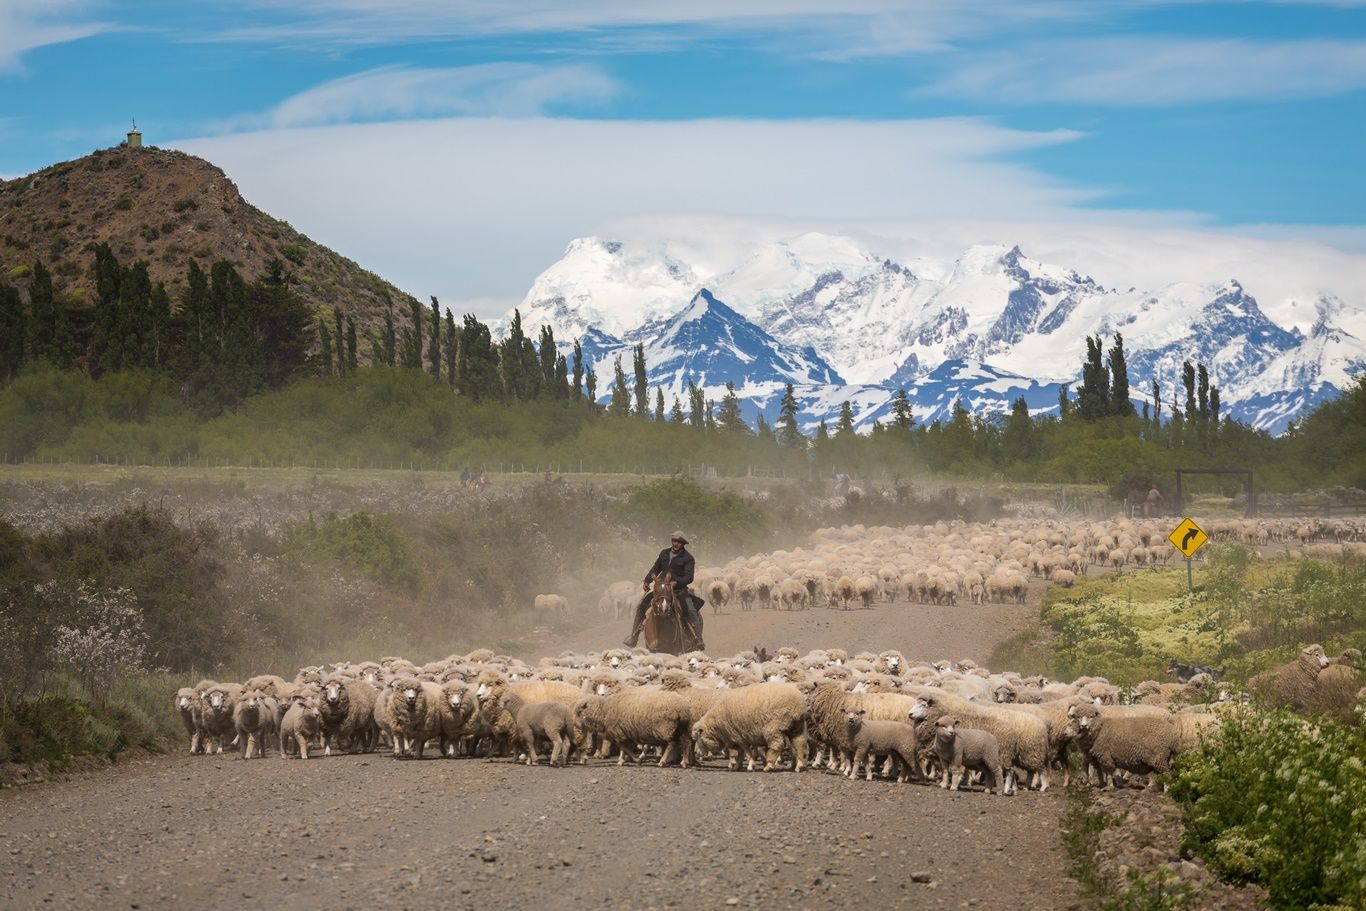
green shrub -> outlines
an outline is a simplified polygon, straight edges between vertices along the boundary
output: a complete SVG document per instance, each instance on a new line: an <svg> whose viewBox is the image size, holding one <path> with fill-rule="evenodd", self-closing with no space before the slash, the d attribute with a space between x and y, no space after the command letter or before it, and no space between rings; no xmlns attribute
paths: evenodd
<svg viewBox="0 0 1366 911"><path fill-rule="evenodd" d="M1200 751L1178 759L1170 789L1183 808L1188 844L1225 877L1261 882L1269 891L1276 909L1323 907L1366 908L1366 728L1319 720L1312 730L1303 719L1286 712L1252 715L1227 721L1219 737Z"/></svg>
<svg viewBox="0 0 1366 911"><path fill-rule="evenodd" d="M393 519L364 511L359 511L343 517L331 513L319 523L310 518L308 522L293 525L286 531L285 544L287 551L308 559L319 559L358 569L390 588L414 594L418 587L418 568L409 546Z"/></svg>
<svg viewBox="0 0 1366 911"><path fill-rule="evenodd" d="M758 538L767 533L764 514L754 505L733 493L709 491L688 477L674 476L649 482L629 489L618 509L621 518L649 537L664 540L673 529L681 529L700 541L735 543Z"/></svg>
<svg viewBox="0 0 1366 911"><path fill-rule="evenodd" d="M300 245L286 244L279 247L280 254L297 265L302 265L306 258L307 252L305 248Z"/></svg>

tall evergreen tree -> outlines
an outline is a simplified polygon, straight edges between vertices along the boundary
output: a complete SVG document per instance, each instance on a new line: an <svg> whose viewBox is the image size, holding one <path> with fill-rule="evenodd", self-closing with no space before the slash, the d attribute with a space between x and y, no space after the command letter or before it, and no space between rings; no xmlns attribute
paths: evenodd
<svg viewBox="0 0 1366 911"><path fill-rule="evenodd" d="M538 348L540 369L543 377L543 383L542 388L545 395L551 398L557 397L555 385L556 373L556 362L558 354L552 328L548 324L541 327Z"/></svg>
<svg viewBox="0 0 1366 911"><path fill-rule="evenodd" d="M332 335L326 322L319 322L319 341L320 345L319 364L321 375L330 376L333 372L333 356Z"/></svg>
<svg viewBox="0 0 1366 911"><path fill-rule="evenodd" d="M705 396L692 380L689 380L688 387L689 409L689 423L695 430L701 430L705 428Z"/></svg>
<svg viewBox="0 0 1366 911"><path fill-rule="evenodd" d="M729 433L750 434L750 429L744 420L735 390L733 381L727 381L725 385L726 391L721 400L720 409L717 419L718 429Z"/></svg>
<svg viewBox="0 0 1366 911"><path fill-rule="evenodd" d="M834 436L838 439L853 439L855 435L854 421L851 404L847 399L841 405Z"/></svg>
<svg viewBox="0 0 1366 911"><path fill-rule="evenodd" d="M148 364L156 371L166 371L170 366L172 355L172 317L170 299L164 283L159 281L152 290L149 311L149 333L147 341Z"/></svg>
<svg viewBox="0 0 1366 911"><path fill-rule="evenodd" d="M649 416L648 397L648 382L643 343L638 343L635 348L633 358L635 409L636 416L646 420Z"/></svg>
<svg viewBox="0 0 1366 911"><path fill-rule="evenodd" d="M0 381L7 381L17 375L25 359L25 341L28 336L27 318L21 296L18 290L0 278Z"/></svg>
<svg viewBox="0 0 1366 911"><path fill-rule="evenodd" d="M1199 363L1197 369L1197 407L1201 422L1208 422L1210 417L1209 400L1209 390L1210 386L1208 374L1204 363Z"/></svg>
<svg viewBox="0 0 1366 911"><path fill-rule="evenodd" d="M460 335L457 356L457 391L476 400L499 397L502 392L498 354L493 345L489 328L472 314L465 314Z"/></svg>
<svg viewBox="0 0 1366 911"><path fill-rule="evenodd" d="M509 326L508 334L499 347L500 361L506 395L511 399L525 401L536 398L542 386L542 377L538 355L534 344L525 334L519 310L514 310L514 316Z"/></svg>
<svg viewBox="0 0 1366 911"><path fill-rule="evenodd" d="M913 411L905 387L903 387L898 389L892 400L891 409L893 417L893 426L899 431L907 433L911 430L914 422Z"/></svg>
<svg viewBox="0 0 1366 911"><path fill-rule="evenodd" d="M192 259L187 267L186 284L180 314L188 371L193 374L202 368L212 347L212 340L215 336L209 305L208 278L197 262Z"/></svg>
<svg viewBox="0 0 1366 911"><path fill-rule="evenodd" d="M769 424L762 411L756 414L755 434L758 439L767 443L771 443L776 444L776 437L772 428Z"/></svg>
<svg viewBox="0 0 1366 911"><path fill-rule="evenodd" d="M822 444L830 442L830 434L828 424L824 418L819 423L816 430L815 441Z"/></svg>
<svg viewBox="0 0 1366 911"><path fill-rule="evenodd" d="M1184 417L1192 423L1196 421L1198 414L1195 391L1196 375L1194 367L1188 359L1183 365L1182 381L1186 392L1186 403Z"/></svg>
<svg viewBox="0 0 1366 911"><path fill-rule="evenodd" d="M457 389L457 371L458 349L457 332L452 311L447 307L445 314L444 348L443 348L445 363L444 371L449 385L452 390Z"/></svg>
<svg viewBox="0 0 1366 911"><path fill-rule="evenodd" d="M596 413L598 408L597 403L597 375L591 364L586 368L585 381L585 386L587 394L587 398L591 412Z"/></svg>
<svg viewBox="0 0 1366 911"><path fill-rule="evenodd" d="M90 360L93 369L96 373L104 371L106 364L121 363L123 359L122 340L119 336L119 285L122 274L120 265L107 244L99 244L95 251L95 268L96 290L94 327ZM217 323L208 328L206 335L216 341L222 338L222 327ZM34 346L35 356L40 342L35 338ZM201 359L207 359L207 353L201 352ZM197 268L192 260L192 268Z"/></svg>
<svg viewBox="0 0 1366 911"><path fill-rule="evenodd" d="M1127 371L1127 366L1122 335L1116 331L1114 338L1114 343L1108 354L1108 361L1111 383L1109 398L1112 413L1117 416L1128 417L1133 415L1134 411L1130 396L1130 389Z"/></svg>
<svg viewBox="0 0 1366 911"><path fill-rule="evenodd" d="M1221 406L1219 389L1216 385L1210 388L1209 395L1210 420L1212 426L1217 427L1219 423Z"/></svg>
<svg viewBox="0 0 1366 911"><path fill-rule="evenodd" d="M1033 457L1036 453L1035 429L1024 397L1020 396L1013 402L1011 411L1002 430L1001 441L1001 452L1007 462L1012 463L1025 461Z"/></svg>
<svg viewBox="0 0 1366 911"><path fill-rule="evenodd" d="M789 448L804 448L808 442L800 430L797 421L798 408L793 384L787 383L781 400L777 428L777 437L780 444Z"/></svg>
<svg viewBox="0 0 1366 911"><path fill-rule="evenodd" d="M706 403L706 421L705 426L707 431L713 433L717 431L717 425L715 413L715 401L709 399Z"/></svg>
<svg viewBox="0 0 1366 911"><path fill-rule="evenodd" d="M558 353L556 357L555 374L553 385L554 392L553 397L560 400L569 399L568 372L567 360L564 355Z"/></svg>
<svg viewBox="0 0 1366 911"><path fill-rule="evenodd" d="M1086 338L1087 356L1083 366L1082 386L1078 394L1078 414L1083 420L1096 421L1111 414L1110 397L1110 381L1109 372L1104 363L1103 339L1099 336Z"/></svg>
<svg viewBox="0 0 1366 911"><path fill-rule="evenodd" d="M669 419L670 423L678 425L684 423L685 419L680 398L675 394Z"/></svg>
<svg viewBox="0 0 1366 911"><path fill-rule="evenodd" d="M282 264L273 260L265 278L251 285L248 292L250 304L249 318L252 328L256 350L253 362L262 382L269 388L280 388L305 365L313 343L313 321L309 307L287 283ZM335 338L335 355L338 362L345 361L349 369L354 364L354 330L350 327L345 338Z"/></svg>
<svg viewBox="0 0 1366 911"><path fill-rule="evenodd" d="M1149 402L1145 399L1142 403L1142 412L1141 419L1145 425L1150 424L1150 413Z"/></svg>
<svg viewBox="0 0 1366 911"><path fill-rule="evenodd" d="M405 332L405 349L404 366L416 370L422 370L424 362L424 309L416 298L410 298L410 327Z"/></svg>
<svg viewBox="0 0 1366 911"><path fill-rule="evenodd" d="M430 320L428 336L429 340L427 351L428 372L435 378L440 379L443 360L441 345L442 337L442 320L439 302L437 296L430 296Z"/></svg>
<svg viewBox="0 0 1366 911"><path fill-rule="evenodd" d="M346 351L347 366L348 372L354 374L358 367L357 336L355 321L353 317L347 317L347 324Z"/></svg>
<svg viewBox="0 0 1366 911"><path fill-rule="evenodd" d="M656 387L655 416L655 421L662 424L665 420L665 402L662 387Z"/></svg>
<svg viewBox="0 0 1366 911"><path fill-rule="evenodd" d="M30 350L34 359L45 359L55 364L60 363L58 305L55 296L50 273L39 259L33 265L29 295L29 323L31 334Z"/></svg>
<svg viewBox="0 0 1366 911"><path fill-rule="evenodd" d="M578 399L583 397L584 362L581 341L576 339L573 350L572 381L572 393L574 398Z"/></svg>
<svg viewBox="0 0 1366 911"><path fill-rule="evenodd" d="M1160 427L1162 407L1161 392L1160 386L1157 379L1153 377L1152 382L1152 393L1151 397L1152 407L1152 420L1155 427Z"/></svg>
<svg viewBox="0 0 1366 911"><path fill-rule="evenodd" d="M1065 421L1072 415L1074 404L1069 396L1070 384L1062 384L1059 390L1059 421Z"/></svg>
<svg viewBox="0 0 1366 911"><path fill-rule="evenodd" d="M337 342L336 372L338 376L345 377L347 373L344 343L345 335L345 319L339 306L334 306L333 313L335 331L334 336Z"/></svg>
<svg viewBox="0 0 1366 911"><path fill-rule="evenodd" d="M397 366L398 344L395 319L395 306L391 297L386 291L383 296L385 308L385 324L381 341L383 364L392 367Z"/></svg>
<svg viewBox="0 0 1366 911"><path fill-rule="evenodd" d="M607 410L609 415L617 417L626 417L630 415L631 409L631 397L620 356L616 357L614 364L614 375L610 403Z"/></svg>

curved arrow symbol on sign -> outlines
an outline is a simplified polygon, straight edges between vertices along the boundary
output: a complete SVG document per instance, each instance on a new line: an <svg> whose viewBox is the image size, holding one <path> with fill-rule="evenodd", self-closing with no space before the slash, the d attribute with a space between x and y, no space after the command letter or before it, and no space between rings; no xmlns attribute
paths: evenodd
<svg viewBox="0 0 1366 911"><path fill-rule="evenodd" d="M1183 552L1187 549L1191 540L1199 534L1199 530L1196 528L1192 528L1187 530L1182 539L1181 548Z"/></svg>

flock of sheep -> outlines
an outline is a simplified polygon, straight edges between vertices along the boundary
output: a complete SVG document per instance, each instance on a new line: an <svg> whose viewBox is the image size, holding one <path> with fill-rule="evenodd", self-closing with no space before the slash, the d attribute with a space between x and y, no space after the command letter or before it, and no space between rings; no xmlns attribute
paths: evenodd
<svg viewBox="0 0 1366 911"><path fill-rule="evenodd" d="M1177 553L1165 538L1175 524L1172 520L1115 520L1082 523L1029 518L980 523L955 522L902 528L858 525L823 529L814 534L810 547L737 558L719 567L698 566L693 587L718 612L731 603L746 611L755 608L798 610L814 607L869 607L876 601L910 601L927 604L986 603L1024 603L1031 576L1069 587L1094 568L1126 569L1165 566ZM1213 538L1258 546L1287 542L1328 551L1337 548L1366 549L1366 525L1356 520L1292 519L1288 520L1223 520L1203 524ZM599 600L598 612L621 619L631 614L640 596L638 581L620 581L610 586ZM537 597L536 608L567 610L567 601L558 595Z"/></svg>
<svg viewBox="0 0 1366 911"><path fill-rule="evenodd" d="M1208 672L1177 683L1147 682L1128 692L1094 676L1063 683L980 668L971 661L914 663L895 651L849 655L835 648L801 654L785 647L772 656L749 651L724 659L697 653L676 657L622 649L544 659L534 666L484 649L418 666L401 658L303 668L290 680L264 674L237 684L206 680L175 695L193 753L221 753L230 748L251 759L273 747L281 757L388 749L396 757L422 756L433 747L442 757L503 756L560 766L592 758L691 766L718 756L733 769L825 768L852 777L936 780L946 788L979 781L989 790L1013 794L1020 785L1045 790L1053 773L1069 779L1068 751L1078 752L1089 779L1111 784L1117 773L1155 779L1182 750L1193 749L1249 701L1221 690ZM717 610L729 603L798 609L904 599L943 604L1021 600L1031 576L1067 586L1092 566L1149 566L1171 555L1161 525L1125 520L1074 525L1034 518L979 525L958 523L898 528L856 526L818 531L810 547L735 560L717 569L700 569L695 583ZM1366 698L1354 649L1332 660L1315 644L1294 661L1252 680L1251 689L1263 701L1306 712L1343 702L1350 718ZM1309 547L1359 547L1363 529L1348 522L1229 522L1206 525L1215 536L1260 545L1278 541ZM603 599L618 614L638 599L637 583L618 583ZM537 599L540 610L565 611L565 598L553 594Z"/></svg>
<svg viewBox="0 0 1366 911"><path fill-rule="evenodd" d="M1205 673L1183 684L1150 682L1126 693L1099 677L1065 683L989 671L970 662L911 663L896 651L849 655L835 648L807 653L785 648L770 656L747 652L722 660L698 653L675 657L621 649L544 659L534 666L483 649L418 666L399 658L301 669L292 681L265 674L239 684L204 681L175 695L193 753L221 753L235 745L244 760L276 748L281 757L388 749L396 758L420 757L433 746L441 757L512 757L536 765L544 755L552 766L615 757L618 764L654 758L658 764L696 765L711 757L724 758L730 769L822 768L871 779L879 772L900 781L938 779L941 786L957 788L974 773L988 790L1014 794L1020 785L1045 790L1053 773L1069 778L1068 750L1075 750L1093 780L1112 784L1116 773L1155 779L1181 751L1197 748L1230 713L1242 711L1245 700L1232 699ZM1300 658L1254 682L1267 700L1302 706L1311 688L1333 677L1362 699L1356 653L1329 660L1318 646L1307 646Z"/></svg>

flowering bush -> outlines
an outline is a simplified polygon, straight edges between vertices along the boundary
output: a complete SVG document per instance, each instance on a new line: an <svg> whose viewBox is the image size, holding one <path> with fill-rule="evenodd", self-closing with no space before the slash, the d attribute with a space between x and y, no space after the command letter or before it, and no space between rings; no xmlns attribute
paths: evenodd
<svg viewBox="0 0 1366 911"><path fill-rule="evenodd" d="M1326 721L1312 722L1288 713L1276 712L1229 720L1219 737L1201 751L1179 759L1170 791L1182 803L1189 845L1226 877L1258 881L1268 888L1276 908L1366 908L1366 729Z"/></svg>
<svg viewBox="0 0 1366 911"><path fill-rule="evenodd" d="M73 625L59 625L54 629L53 655L58 665L63 667L97 699L102 698L121 674L144 671L147 648L147 636L134 594L129 589L98 590L89 581L83 580L70 587L56 581L40 584L38 595L48 601L63 600L69 603L63 614L74 618Z"/></svg>

